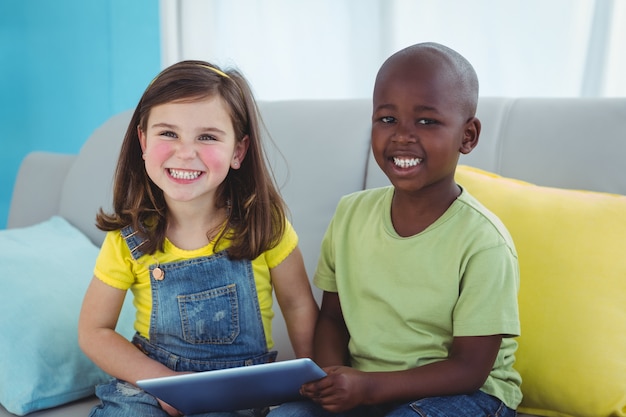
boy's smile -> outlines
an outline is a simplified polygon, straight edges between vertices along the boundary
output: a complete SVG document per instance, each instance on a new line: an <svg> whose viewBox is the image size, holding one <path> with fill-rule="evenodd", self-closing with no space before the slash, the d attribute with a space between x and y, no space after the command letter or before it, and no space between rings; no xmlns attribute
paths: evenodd
<svg viewBox="0 0 626 417"><path fill-rule="evenodd" d="M393 161L395 165L401 168L407 168L415 166L421 163L423 159L417 158L409 158L395 157L394 156Z"/></svg>
<svg viewBox="0 0 626 417"><path fill-rule="evenodd" d="M423 168L421 165L424 159L423 157L419 157L413 154L409 155L404 154L407 151L403 151L402 154L397 154L391 153L391 155L386 158L385 163L386 168L383 170L390 179L393 177L392 183L401 181L403 179L409 180L418 174L419 171Z"/></svg>

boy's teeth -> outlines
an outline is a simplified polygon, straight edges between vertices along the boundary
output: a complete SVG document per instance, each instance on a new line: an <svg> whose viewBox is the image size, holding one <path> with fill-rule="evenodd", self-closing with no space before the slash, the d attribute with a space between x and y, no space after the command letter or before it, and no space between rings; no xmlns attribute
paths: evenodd
<svg viewBox="0 0 626 417"><path fill-rule="evenodd" d="M402 168L406 168L415 166L421 163L423 159L417 158L408 158L410 159L394 157L393 160L395 165Z"/></svg>
<svg viewBox="0 0 626 417"><path fill-rule="evenodd" d="M188 180L195 179L199 177L201 173L201 171L192 171L182 170L170 169L169 171L171 176L176 179L183 179Z"/></svg>

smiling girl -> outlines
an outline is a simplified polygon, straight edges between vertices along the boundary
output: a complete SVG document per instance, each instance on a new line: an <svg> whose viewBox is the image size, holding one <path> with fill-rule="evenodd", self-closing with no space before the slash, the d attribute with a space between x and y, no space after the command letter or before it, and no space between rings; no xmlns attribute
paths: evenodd
<svg viewBox="0 0 626 417"><path fill-rule="evenodd" d="M91 416L181 415L178 411L136 387L136 380L270 362L276 358L271 336L272 294L274 289L297 357L312 356L313 330L318 311L304 267L296 233L286 218L284 204L269 172L261 145L258 111L248 84L240 73L234 70L225 72L213 65L200 61L184 61L167 68L153 80L144 93L132 117L123 142L114 181L113 212L108 214L101 210L96 219L98 227L107 233L94 269L94 276L85 296L79 322L79 342L84 352L114 379L96 388L96 393L103 403L92 409ZM130 342L114 331L127 290L133 292L136 311L135 335ZM211 416L261 416L268 410L242 410L234 413L212 413Z"/></svg>

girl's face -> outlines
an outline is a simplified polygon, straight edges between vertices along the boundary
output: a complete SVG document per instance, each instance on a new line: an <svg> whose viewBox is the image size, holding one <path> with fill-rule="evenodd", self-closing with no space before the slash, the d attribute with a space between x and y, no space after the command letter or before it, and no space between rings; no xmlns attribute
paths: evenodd
<svg viewBox="0 0 626 417"><path fill-rule="evenodd" d="M177 101L155 106L150 112L145 133L139 126L138 133L147 173L151 179L163 192L168 206L178 203L195 203L215 207L216 190L225 179L230 169L238 169L246 153L248 145L248 137L237 140L226 104L221 97L215 96L193 101Z"/></svg>

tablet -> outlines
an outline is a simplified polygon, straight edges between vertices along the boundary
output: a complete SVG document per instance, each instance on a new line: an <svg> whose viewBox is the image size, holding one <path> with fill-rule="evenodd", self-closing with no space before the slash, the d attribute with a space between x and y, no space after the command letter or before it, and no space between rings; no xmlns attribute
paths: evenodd
<svg viewBox="0 0 626 417"><path fill-rule="evenodd" d="M322 378L327 374L309 358L302 358L270 363L164 377L137 381L137 385L142 389L174 407L186 415L202 413L239 410L253 408L260 408L303 399L298 390L302 384Z"/></svg>

